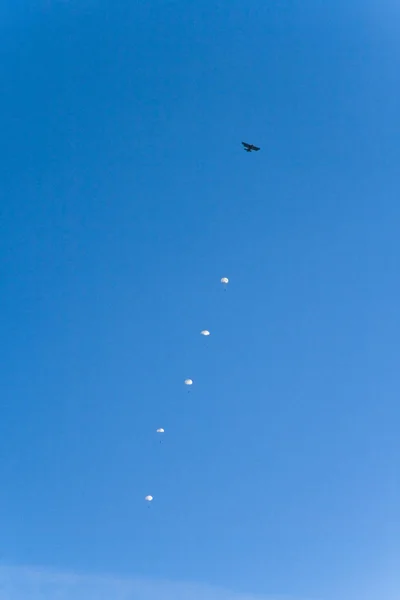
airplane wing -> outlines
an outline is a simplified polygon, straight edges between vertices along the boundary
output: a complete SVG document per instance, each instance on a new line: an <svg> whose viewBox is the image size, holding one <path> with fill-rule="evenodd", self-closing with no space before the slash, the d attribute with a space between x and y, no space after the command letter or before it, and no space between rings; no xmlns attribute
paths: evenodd
<svg viewBox="0 0 400 600"><path fill-rule="evenodd" d="M254 151L259 151L260 149L260 148L253 145L252 148Z"/></svg>
<svg viewBox="0 0 400 600"><path fill-rule="evenodd" d="M251 145L247 143L243 142L242 141L242 145L246 148L249 149L247 148L251 148Z"/></svg>

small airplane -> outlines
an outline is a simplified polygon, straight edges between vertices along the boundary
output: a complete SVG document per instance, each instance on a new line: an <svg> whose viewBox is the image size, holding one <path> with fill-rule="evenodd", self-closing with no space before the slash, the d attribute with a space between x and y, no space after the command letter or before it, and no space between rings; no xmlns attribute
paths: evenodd
<svg viewBox="0 0 400 600"><path fill-rule="evenodd" d="M243 147L244 145L244 149L246 152L259 151L260 149L261 148L254 146L256 145L245 143L247 142L242 142Z"/></svg>

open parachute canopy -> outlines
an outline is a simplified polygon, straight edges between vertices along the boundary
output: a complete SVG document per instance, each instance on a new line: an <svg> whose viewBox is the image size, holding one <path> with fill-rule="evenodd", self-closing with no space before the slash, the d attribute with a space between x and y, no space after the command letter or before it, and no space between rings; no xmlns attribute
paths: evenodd
<svg viewBox="0 0 400 600"><path fill-rule="evenodd" d="M160 448L162 448L164 443L166 439L162 434L166 433L164 427L159 427L155 430L153 429L153 436L155 431L158 434L157 440L157 444L161 444ZM146 510L147 514L154 514L153 511L155 509L150 509L151 504L153 500L153 495L148 495L144 497L147 506ZM184 384L187 388L186 391L189 395L187 397L188 399L192 398L190 389L194 382L191 378L187 378L183 380ZM222 277L220 280L220 284L222 284L222 289L221 287L218 289L225 291L229 281L228 277ZM210 331L208 329L204 329L200 331L200 335L207 337L211 335ZM196 387L197 391L194 396L198 396L199 391ZM202 348L210 346L207 342L205 347ZM155 422L152 427L157 424ZM171 436L171 432L167 437ZM151 512L147 512L149 508ZM154 438L152 443L155 443ZM256 150L259 148L253 148ZM156 509L156 514L158 511Z"/></svg>

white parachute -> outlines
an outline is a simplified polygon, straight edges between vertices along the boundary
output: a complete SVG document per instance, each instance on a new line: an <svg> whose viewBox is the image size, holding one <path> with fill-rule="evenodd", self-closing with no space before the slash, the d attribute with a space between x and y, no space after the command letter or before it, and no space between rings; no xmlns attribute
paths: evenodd
<svg viewBox="0 0 400 600"><path fill-rule="evenodd" d="M227 287L229 283L228 277L221 277L220 282L222 285L225 292ZM193 384L193 380L189 378L184 379L184 385L188 387L188 392L190 392L190 388ZM153 496L148 495L144 498L149 508L153 500ZM210 331L206 329L200 330L200 335L207 337L211 335ZM156 434L164 434L165 432L164 428L161 427L156 429ZM164 439L163 435L160 435L158 439L159 443L162 444ZM190 394L189 397L190 399Z"/></svg>

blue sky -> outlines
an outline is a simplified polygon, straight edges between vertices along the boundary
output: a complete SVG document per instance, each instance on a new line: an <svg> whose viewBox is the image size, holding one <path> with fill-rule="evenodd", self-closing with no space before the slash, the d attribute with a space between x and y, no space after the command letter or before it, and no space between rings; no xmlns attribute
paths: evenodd
<svg viewBox="0 0 400 600"><path fill-rule="evenodd" d="M6 2L1 5L0 181L1 185L0 260L1 307L0 524L1 600L55 596L45 582L55 577L60 598L89 598L85 581L95 587L106 576L105 600L169 596L182 584L185 597L230 600L229 589L240 600L286 597L298 600L393 600L399 596L399 457L400 212L398 183L400 62L396 3L294 1L133 1ZM261 145L261 153L247 155L240 147L242 139ZM167 430L162 446L155 437L157 426ZM230 288L224 294L218 280L228 275ZM189 395L183 386L186 376L196 382ZM143 505L146 493L155 496L150 511ZM207 341L198 334L205 327L213 333ZM71 592L71 578L81 586Z"/></svg>

